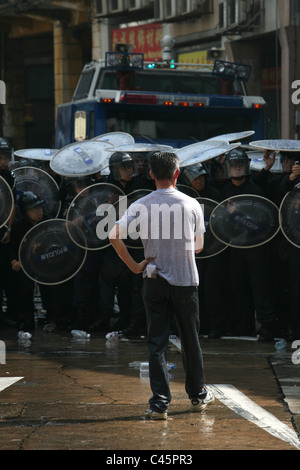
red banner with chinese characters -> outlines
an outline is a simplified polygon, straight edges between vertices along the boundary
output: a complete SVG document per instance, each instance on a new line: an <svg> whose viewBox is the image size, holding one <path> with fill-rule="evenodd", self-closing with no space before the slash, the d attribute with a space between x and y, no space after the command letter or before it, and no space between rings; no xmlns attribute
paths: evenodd
<svg viewBox="0 0 300 470"><path fill-rule="evenodd" d="M112 52L116 43L132 44L133 48L132 52L143 53L144 55L144 60L151 61L156 59L161 60L161 55L162 55L160 43L162 36L162 24L145 24L147 25L112 30L111 41L111 48Z"/></svg>

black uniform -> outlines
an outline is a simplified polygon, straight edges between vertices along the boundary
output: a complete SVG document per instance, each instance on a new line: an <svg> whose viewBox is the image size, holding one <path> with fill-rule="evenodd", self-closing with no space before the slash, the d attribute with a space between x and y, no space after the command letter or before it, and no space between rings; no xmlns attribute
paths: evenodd
<svg viewBox="0 0 300 470"><path fill-rule="evenodd" d="M235 334L249 335L255 333L255 323L254 310L256 311L257 319L262 327L260 333L260 340L269 340L273 339L274 333L275 311L271 299L271 294L269 280L269 246L262 245L257 247L245 249L229 248L231 291L234 308L233 326ZM263 190L248 177L246 177L245 182L239 186L234 185L231 180L228 180L221 190L221 196L222 200L238 195L245 194L251 194L260 196L264 196Z"/></svg>
<svg viewBox="0 0 300 470"><path fill-rule="evenodd" d="M15 291L15 296L17 301L16 310L13 315L19 328L29 330L34 327L34 301L33 297L34 289L34 281L27 276L21 268L18 272L11 269L9 274L11 285L14 285ZM10 260L19 260L19 247L24 236L33 226L27 218L23 217L15 221L12 227L10 249Z"/></svg>
<svg viewBox="0 0 300 470"><path fill-rule="evenodd" d="M279 321L279 325L280 335L285 336L290 340L298 339L300 336L300 291L299 287L300 271L300 250L289 242L280 231L270 244L271 255L270 258L270 277L273 285L272 294L276 308L276 315ZM267 197L275 203L279 207L285 195L294 188L299 181L290 181L289 174L285 173L277 174L272 173L263 169L255 177L255 181L263 188L266 193Z"/></svg>
<svg viewBox="0 0 300 470"><path fill-rule="evenodd" d="M143 300L141 294L143 281L142 274L133 274L119 257L111 246L105 250L104 259L101 270L105 280L111 285L117 287L118 297L118 302L120 310L120 316L114 328L121 330L125 336L146 335L146 317ZM107 180L108 183L113 184L118 187L127 195L138 189L148 189L143 187L143 178L139 177L135 177L130 181L123 185L110 174ZM142 261L144 257L143 249L129 249L131 254L137 262Z"/></svg>
<svg viewBox="0 0 300 470"><path fill-rule="evenodd" d="M9 244L0 243L0 300L1 304L0 313L0 323L12 324L11 313L14 309L15 299L14 287L9 281L10 260L9 253ZM14 173L7 169L0 172L0 176L7 182L11 189L13 194L14 202L16 198L15 183L15 177ZM7 311L5 317L2 311L2 298L4 291L7 299ZM0 242L8 229L5 226L0 229Z"/></svg>
<svg viewBox="0 0 300 470"><path fill-rule="evenodd" d="M230 299L228 297L228 289L227 285L228 277L223 275L226 269L227 263L226 250L214 256L203 259L196 258L196 262L199 274L200 283L199 284L199 297L204 307L200 309L200 332L204 334L208 334L209 338L217 338L227 333L228 317L231 311ZM208 183L207 177L205 176L206 183L203 191L198 191L199 197L210 199L217 202L221 202L221 195L219 190ZM204 247L205 245L205 233L204 235Z"/></svg>
<svg viewBox="0 0 300 470"><path fill-rule="evenodd" d="M217 338L226 333L226 319L228 315L227 308L226 296L228 289L224 288L224 279L222 274L226 266L224 263L225 260L223 252L217 255L207 258L196 257L196 263L200 280L198 292L202 307L199 312L200 316L200 334L207 334L211 338ZM209 199L220 203L220 191L209 183L206 167L200 163L198 163L182 170L179 180L181 184L187 184L193 188L198 197ZM198 191L192 185L193 181L201 176L204 178L201 185L204 186L202 190ZM204 248L205 246L205 234L204 236Z"/></svg>

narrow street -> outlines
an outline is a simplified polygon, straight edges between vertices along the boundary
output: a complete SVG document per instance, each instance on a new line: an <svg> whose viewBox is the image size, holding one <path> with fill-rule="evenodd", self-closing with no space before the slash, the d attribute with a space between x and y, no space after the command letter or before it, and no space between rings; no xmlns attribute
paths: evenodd
<svg viewBox="0 0 300 470"><path fill-rule="evenodd" d="M224 339L212 340L201 338L207 382L217 399L202 413L191 413L184 388L184 374L181 362L180 344L178 340L170 340L168 361L176 366L170 373L172 398L167 421L148 421L142 418L150 397L148 378L140 376L139 363L147 360L147 347L144 340L107 340L101 335L92 334L90 340L74 340L69 332L61 333L46 333L38 330L33 333L31 340L18 340L16 330L1 331L1 338L6 347L6 364L0 364L0 450L104 450L117 457L119 451L140 451L161 452L212 450L300 450L300 442L297 436L300 429L300 365L292 363L291 356L294 351L289 344L285 350L276 351L273 343L259 343L252 339Z"/></svg>

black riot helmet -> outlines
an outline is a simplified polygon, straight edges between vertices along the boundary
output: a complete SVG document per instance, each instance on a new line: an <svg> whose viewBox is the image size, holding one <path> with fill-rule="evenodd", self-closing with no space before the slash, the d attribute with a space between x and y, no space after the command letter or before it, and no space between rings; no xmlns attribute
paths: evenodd
<svg viewBox="0 0 300 470"><path fill-rule="evenodd" d="M201 163L196 163L198 164L191 165L184 168L183 167L182 175L186 182L186 183L190 185L194 179L195 179L199 176L208 174L205 168Z"/></svg>
<svg viewBox="0 0 300 470"><path fill-rule="evenodd" d="M42 205L44 202L43 200L39 198L36 194L31 191L25 191L20 195L18 203L21 212L24 217L26 215L26 211L35 207Z"/></svg>
<svg viewBox="0 0 300 470"><path fill-rule="evenodd" d="M114 152L111 156L109 160L109 167L110 173L115 181L119 181L123 180L128 181L132 178L133 174L134 166L134 161L129 153L121 152Z"/></svg>
<svg viewBox="0 0 300 470"><path fill-rule="evenodd" d="M237 148L232 150L225 155L224 166L225 177L228 179L240 179L250 175L250 160L248 156L244 150Z"/></svg>

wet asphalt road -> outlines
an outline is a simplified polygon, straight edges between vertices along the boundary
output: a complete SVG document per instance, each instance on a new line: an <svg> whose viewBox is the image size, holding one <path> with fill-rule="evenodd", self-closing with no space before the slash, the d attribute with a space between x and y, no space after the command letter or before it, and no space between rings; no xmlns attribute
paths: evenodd
<svg viewBox="0 0 300 470"><path fill-rule="evenodd" d="M90 340L79 341L72 338L69 332L46 333L36 330L30 342L18 341L16 330L1 330L0 337L6 348L6 364L0 364L0 450L103 450L116 457L122 451L138 452L144 450L154 453L166 451L175 452L209 450L297 450L295 443L286 438L284 433L278 437L248 418L249 411L230 407L218 398L202 413L191 413L184 388L184 377L180 349L170 342L167 361L175 364L175 369L169 373L172 398L167 421L150 421L142 418L150 397L148 377L140 377L138 363L147 360L147 346L144 340L106 340L102 334L92 334ZM259 410L266 412L298 437L300 428L300 393L300 364L294 365L291 360L292 351L290 343L284 351L276 352L273 343L260 343L256 341L237 339L223 339L211 340L202 337L201 342L203 351L207 385L228 387L258 406ZM15 379L13 384L1 390L1 383ZM293 401L286 401L284 390L288 390Z"/></svg>

